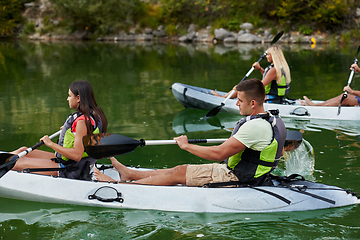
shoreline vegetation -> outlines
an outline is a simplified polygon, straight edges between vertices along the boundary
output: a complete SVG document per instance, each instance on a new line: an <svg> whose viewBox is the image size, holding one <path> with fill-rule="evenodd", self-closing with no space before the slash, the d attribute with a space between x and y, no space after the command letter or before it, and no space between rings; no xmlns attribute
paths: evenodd
<svg viewBox="0 0 360 240"><path fill-rule="evenodd" d="M221 42L225 44L258 43L270 42L275 34L281 31L285 32L278 43L311 44L326 44L339 45L355 44L360 42L360 2L353 0L307 0L300 3L296 0L274 0L272 4L264 0L255 1L245 0L240 3L235 0L156 0L87 0L4 0L0 5L0 33L0 37L6 38L45 41L80 41L84 40L97 41L116 41L170 42L191 43L209 43L216 44Z"/></svg>

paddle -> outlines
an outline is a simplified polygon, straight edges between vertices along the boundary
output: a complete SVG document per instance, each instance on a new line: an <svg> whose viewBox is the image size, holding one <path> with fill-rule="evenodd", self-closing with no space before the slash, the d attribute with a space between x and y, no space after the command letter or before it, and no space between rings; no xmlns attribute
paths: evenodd
<svg viewBox="0 0 360 240"><path fill-rule="evenodd" d="M176 144L176 140L149 140L145 141L144 139L136 140L129 137L117 134L101 133L99 134L90 134L83 137L83 142L85 150L88 154L90 156L97 159L110 157L124 154L129 153L135 150L135 148L139 146L143 147L146 145L159 145ZM225 141L228 139L188 139L189 143L220 143Z"/></svg>
<svg viewBox="0 0 360 240"><path fill-rule="evenodd" d="M338 106L338 111L337 115L339 115L341 110L341 105L344 99L348 97L347 96L348 92L346 90L344 94L343 94ZM349 86L352 80L354 73L354 67L351 71L351 73L348 80L347 86ZM354 63L357 64L358 62L357 56L360 49L360 46L358 46L355 56L355 58Z"/></svg>
<svg viewBox="0 0 360 240"><path fill-rule="evenodd" d="M221 109L225 104L231 97L234 94L235 90L233 89L230 93L220 105L215 107L208 112L202 119L204 120L208 118L212 117L219 113ZM281 37L283 35L283 31L281 31L274 37L270 45L272 45L278 41ZM252 67L246 74L240 82L244 81L253 71L256 68ZM261 56L257 62L259 62L265 58L267 54L267 52L266 50L262 56L261 54Z"/></svg>
<svg viewBox="0 0 360 240"><path fill-rule="evenodd" d="M15 154L5 153L0 153L0 164L1 162L0 169L0 178L4 175L10 170L12 169L19 158L24 156L26 155L35 149L43 145L44 143L45 142L41 141L39 142L33 146L23 151L16 155ZM52 139L59 135L61 131L60 129L59 131L48 137L51 139Z"/></svg>
<svg viewBox="0 0 360 240"><path fill-rule="evenodd" d="M284 150L287 151L292 151L298 148L302 141L302 133L299 131L291 130L287 130L287 134L286 139L284 146Z"/></svg>
<svg viewBox="0 0 360 240"><path fill-rule="evenodd" d="M107 158L118 155L129 153L135 150L139 146L143 147L146 145L158 145L177 144L175 140L149 140L145 141L144 139L136 140L129 137L117 134L103 133L98 134L90 134L83 137L83 143L85 150L89 156L96 159ZM293 150L299 146L302 140L302 134L298 131L288 130L286 144L293 145L297 147L290 149ZM197 144L198 143L222 143L228 139L189 139L188 142Z"/></svg>

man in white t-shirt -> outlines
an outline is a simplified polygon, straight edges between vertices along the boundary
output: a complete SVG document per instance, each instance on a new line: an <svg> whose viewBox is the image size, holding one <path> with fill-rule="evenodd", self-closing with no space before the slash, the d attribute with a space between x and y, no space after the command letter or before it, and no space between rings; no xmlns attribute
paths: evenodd
<svg viewBox="0 0 360 240"><path fill-rule="evenodd" d="M119 172L122 180L131 180L141 184L162 185L174 185L181 184L189 186L201 186L207 183L229 182L234 181L253 185L255 186L263 183L267 174L268 174L275 168L282 153L286 137L286 129L280 117L270 115L264 111L263 105L265 97L265 90L263 85L259 79L249 79L239 83L236 87L238 100L236 104L239 108L241 115L247 116L239 121L229 139L220 145L214 146L202 146L188 143L188 139L185 135L174 138L181 149L183 149L199 157L212 161L221 162L225 161L225 164L221 163L215 163L196 165L181 165L168 169L161 169L149 171L138 171L130 169L118 162L115 158L111 158L112 164ZM110 179L96 169L94 169L95 176L98 180L109 181Z"/></svg>

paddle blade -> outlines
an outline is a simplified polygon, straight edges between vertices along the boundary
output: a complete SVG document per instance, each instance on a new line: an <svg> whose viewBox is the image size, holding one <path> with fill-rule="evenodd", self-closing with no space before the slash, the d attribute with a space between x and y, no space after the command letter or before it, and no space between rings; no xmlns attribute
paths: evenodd
<svg viewBox="0 0 360 240"><path fill-rule="evenodd" d="M105 133L101 133L99 134L90 134L83 137L83 143L86 153L91 157L98 159L111 157L124 154L129 153L135 150L135 148L141 145L141 141L136 140L122 135Z"/></svg>
<svg viewBox="0 0 360 240"><path fill-rule="evenodd" d="M8 153L2 152L4 153L0 153L0 165L2 165L7 162L8 162L11 157L15 155L13 154Z"/></svg>
<svg viewBox="0 0 360 240"><path fill-rule="evenodd" d="M273 39L271 43L271 45L277 42L282 36L284 32L285 31L282 31L278 33Z"/></svg>
<svg viewBox="0 0 360 240"><path fill-rule="evenodd" d="M339 115L341 111L341 107L342 103L343 102L346 97L347 99L347 91L345 91L345 92L342 96L341 101L339 103L338 107L338 111L337 115Z"/></svg>
<svg viewBox="0 0 360 240"><path fill-rule="evenodd" d="M7 153L0 153L0 178L13 168L16 163L17 162L18 156L13 154Z"/></svg>
<svg viewBox="0 0 360 240"><path fill-rule="evenodd" d="M286 139L284 146L284 150L287 151L292 151L298 148L302 142L302 134L300 131L292 130L287 130L287 134Z"/></svg>
<svg viewBox="0 0 360 240"><path fill-rule="evenodd" d="M16 163L16 161L10 161L8 162L7 162L0 166L0 178L13 168Z"/></svg>
<svg viewBox="0 0 360 240"><path fill-rule="evenodd" d="M337 115L339 115L341 111L341 105L343 100L343 96L340 101L338 106L338 110Z"/></svg>
<svg viewBox="0 0 360 240"><path fill-rule="evenodd" d="M202 120L205 120L214 116L218 114L221 109L224 105L222 104L218 106L217 106L209 111L205 116L205 117L202 118Z"/></svg>

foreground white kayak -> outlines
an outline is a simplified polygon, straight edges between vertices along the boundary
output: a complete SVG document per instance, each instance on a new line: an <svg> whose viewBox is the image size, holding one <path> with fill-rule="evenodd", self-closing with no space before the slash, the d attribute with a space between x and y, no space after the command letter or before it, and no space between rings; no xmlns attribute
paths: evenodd
<svg viewBox="0 0 360 240"><path fill-rule="evenodd" d="M343 120L360 120L360 106L348 107L341 106L341 110L338 116L338 107L310 106L302 106L298 100L294 100L292 104L285 104L265 103L264 106L265 110L278 109L280 117L286 117L306 119L320 119ZM174 83L171 88L174 96L178 101L186 107L210 110L220 105L226 99L212 95L210 89L203 88L179 83ZM221 109L221 112L236 114L239 114L239 109L236 105L236 99L229 99ZM220 95L226 94L224 92L218 91ZM313 101L316 103L323 102L321 101Z"/></svg>
<svg viewBox="0 0 360 240"><path fill-rule="evenodd" d="M147 209L184 212L258 212L279 212L302 211L331 208L359 204L359 199L350 192L338 187L300 180L290 182L288 186L279 185L278 181L274 180L275 186L219 188L190 187L182 186L158 186L131 184L120 184L104 182L74 180L56 177L45 176L29 173L10 171L0 179L0 197L42 202L70 204L114 208L139 209ZM117 172L112 169L108 169L104 172L114 178L118 178Z"/></svg>

